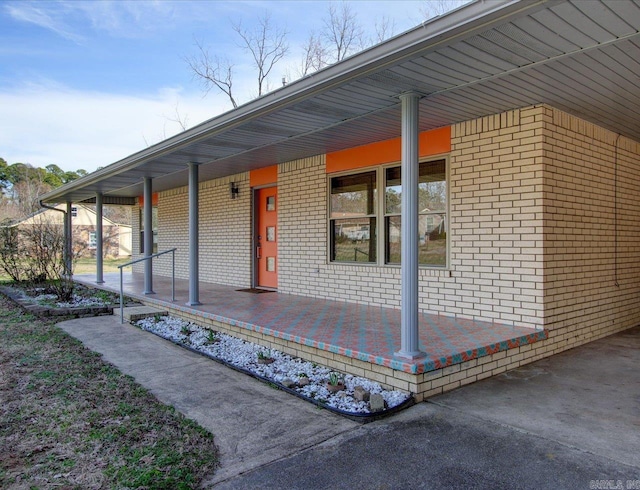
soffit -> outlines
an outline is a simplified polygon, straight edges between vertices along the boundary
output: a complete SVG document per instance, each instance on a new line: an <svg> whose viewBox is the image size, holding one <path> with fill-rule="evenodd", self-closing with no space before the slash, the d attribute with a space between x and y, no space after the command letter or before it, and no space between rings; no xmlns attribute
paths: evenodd
<svg viewBox="0 0 640 490"><path fill-rule="evenodd" d="M400 111L398 95L411 90L420 93L420 130L431 129L519 107L546 103L640 142L640 0L605 1L538 1L476 3L429 23L255 101L45 195L47 202L66 200L81 201L102 192L107 196L135 197L142 194L143 177L153 177L154 192L187 184L187 165L191 162L200 164L200 181L221 177L275 164L400 136Z"/></svg>

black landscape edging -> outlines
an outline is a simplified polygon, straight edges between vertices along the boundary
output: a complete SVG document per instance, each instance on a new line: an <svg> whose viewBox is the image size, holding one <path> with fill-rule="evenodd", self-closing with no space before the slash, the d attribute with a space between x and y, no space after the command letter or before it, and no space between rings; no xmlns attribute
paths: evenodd
<svg viewBox="0 0 640 490"><path fill-rule="evenodd" d="M272 385L281 390L298 397L317 406L347 418L364 424L390 416L398 412L415 404L415 401L411 392L408 399L392 408L376 412L366 413L350 412L333 407L313 398L307 396L293 389L287 387L278 382L251 371L234 365L224 360L198 350L192 347L161 335L141 328L144 331L153 334L178 346L222 364L244 374L248 375L266 384Z"/></svg>

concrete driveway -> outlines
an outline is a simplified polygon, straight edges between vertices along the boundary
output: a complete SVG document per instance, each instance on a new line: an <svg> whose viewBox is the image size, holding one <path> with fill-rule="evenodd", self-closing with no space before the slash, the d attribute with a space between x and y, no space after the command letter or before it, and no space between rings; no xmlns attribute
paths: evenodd
<svg viewBox="0 0 640 490"><path fill-rule="evenodd" d="M271 488L306 489L362 488L387 489L437 488L520 489L580 489L601 488L640 489L640 327L613 336L431 399L392 418L354 429L301 453L232 479L216 487L220 489Z"/></svg>
<svg viewBox="0 0 640 490"><path fill-rule="evenodd" d="M221 467L207 484L218 489L265 488L312 489L510 488L575 488L579 489L600 488L640 489L640 327L627 331L421 403L391 418L362 426L317 408L129 325L120 325L112 316L68 321L59 325L150 390L162 401L171 405L213 432L221 452Z"/></svg>

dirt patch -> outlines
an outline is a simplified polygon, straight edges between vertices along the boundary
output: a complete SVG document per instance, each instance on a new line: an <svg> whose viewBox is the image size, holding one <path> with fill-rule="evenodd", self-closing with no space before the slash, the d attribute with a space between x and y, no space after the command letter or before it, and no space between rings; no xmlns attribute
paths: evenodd
<svg viewBox="0 0 640 490"><path fill-rule="evenodd" d="M217 460L217 451L211 434L173 409L160 403L146 390L78 342L53 325L53 320L39 319L23 311L5 298L0 296L0 488L197 488L202 480L213 473Z"/></svg>

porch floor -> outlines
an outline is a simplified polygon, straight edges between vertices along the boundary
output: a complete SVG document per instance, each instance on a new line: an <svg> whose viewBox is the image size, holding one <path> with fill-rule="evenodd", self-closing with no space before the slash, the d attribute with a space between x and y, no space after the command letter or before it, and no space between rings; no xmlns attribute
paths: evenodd
<svg viewBox="0 0 640 490"><path fill-rule="evenodd" d="M175 279L176 302L171 302L171 278L153 276L154 295L144 295L144 278L142 274L125 272L123 278L125 294L149 304L170 306L175 309L267 335L409 373L420 374L546 339L548 334L543 330L423 313L419 315L420 350L426 353L425 357L410 361L395 358L394 353L400 349L400 310L272 292L258 294L241 291L236 287L200 282L200 301L204 304L197 306L185 306L188 299L188 280ZM74 276L74 280L90 286L119 292L119 273L104 273L104 284L96 285L95 275L83 274Z"/></svg>

